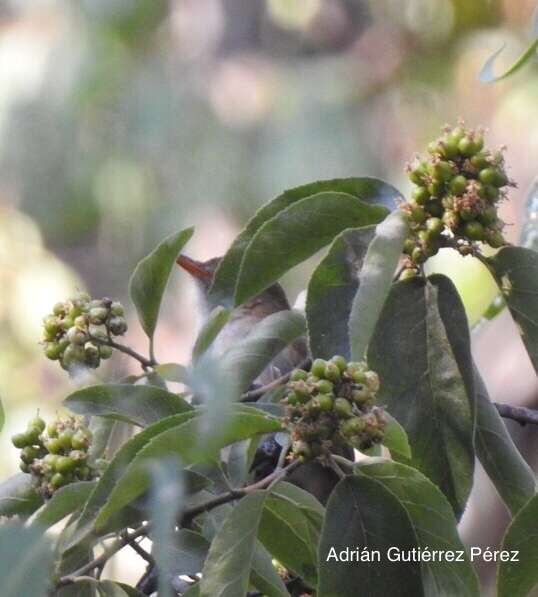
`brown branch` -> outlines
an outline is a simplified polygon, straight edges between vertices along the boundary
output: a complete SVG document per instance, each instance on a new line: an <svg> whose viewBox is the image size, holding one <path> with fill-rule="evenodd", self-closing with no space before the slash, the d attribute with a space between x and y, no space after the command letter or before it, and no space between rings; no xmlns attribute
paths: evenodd
<svg viewBox="0 0 538 597"><path fill-rule="evenodd" d="M241 402L252 402L256 400L267 392L272 390L288 382L290 378L292 371L290 371L264 386L247 392L242 395L240 399ZM311 364L311 359L307 358L298 365L298 368L308 368Z"/></svg>
<svg viewBox="0 0 538 597"><path fill-rule="evenodd" d="M501 417L513 420L524 426L527 424L533 424L538 425L538 410L525 407L515 406L506 404L494 403L495 406Z"/></svg>

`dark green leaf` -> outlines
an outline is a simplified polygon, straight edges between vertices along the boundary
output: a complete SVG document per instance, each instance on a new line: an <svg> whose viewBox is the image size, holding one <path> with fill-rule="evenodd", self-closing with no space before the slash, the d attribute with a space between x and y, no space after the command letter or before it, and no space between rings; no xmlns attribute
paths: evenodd
<svg viewBox="0 0 538 597"><path fill-rule="evenodd" d="M181 383L185 383L188 377L187 368L180 364L174 363L166 363L155 366L155 371L165 380L173 382Z"/></svg>
<svg viewBox="0 0 538 597"><path fill-rule="evenodd" d="M245 482L257 449L259 441L257 437L230 444L228 451L224 455L224 459L226 466L227 475L233 487L241 487Z"/></svg>
<svg viewBox="0 0 538 597"><path fill-rule="evenodd" d="M235 304L239 305L269 286L290 269L309 257L328 244L346 228L364 226L380 222L389 213L384 207L365 203L351 195L344 193L323 192L297 201L263 224L253 237L244 254L237 282Z"/></svg>
<svg viewBox="0 0 538 597"><path fill-rule="evenodd" d="M31 514L43 504L42 498L35 492L30 474L18 473L8 478L0 484L0 516L12 516L17 515L22 516L26 516Z"/></svg>
<svg viewBox="0 0 538 597"><path fill-rule="evenodd" d="M412 464L439 486L452 505L458 518L462 513L472 485L474 462L474 382L466 316L456 290L450 281L442 276L432 276L428 282L414 280L399 282L394 285L385 304L369 348L368 361L371 367L380 374L381 386L378 399L406 430L412 450Z"/></svg>
<svg viewBox="0 0 538 597"><path fill-rule="evenodd" d="M346 193L358 198L367 203L374 203L383 205L392 211L396 206L396 200L401 197L400 193L392 186L378 179L362 177L319 181L291 189L286 191L262 207L254 216L236 239L224 257L217 270L210 295L215 303L231 304L234 294L241 263L246 249L253 237L263 224L294 203L307 197L323 192L333 192Z"/></svg>
<svg viewBox="0 0 538 597"><path fill-rule="evenodd" d="M409 227L405 216L401 210L396 210L377 226L374 239L369 246L360 274L360 284L352 304L349 322L349 335L352 360L359 361L363 359L366 353L367 347L387 296L390 290L393 278L401 255L404 242L409 232Z"/></svg>
<svg viewBox="0 0 538 597"><path fill-rule="evenodd" d="M384 416L386 420L386 424L384 430L384 434L383 445L390 450L391 455L394 460L408 462L412 457L412 453L407 435L403 427L399 424L397 420L385 411Z"/></svg>
<svg viewBox="0 0 538 597"><path fill-rule="evenodd" d="M510 311L519 328L524 343L535 370L538 372L538 253L530 249L519 247L504 247L491 260L496 276L500 281Z"/></svg>
<svg viewBox="0 0 538 597"><path fill-rule="evenodd" d="M200 582L200 597L238 597L246 594L249 586L250 571L256 542L256 536L264 504L267 494L263 490L243 497L235 507L226 521L212 542Z"/></svg>
<svg viewBox="0 0 538 597"><path fill-rule="evenodd" d="M500 495L502 499L513 515L517 513L527 501L535 492L535 478L533 472L524 460L515 445L503 421L491 401L484 383L477 369L475 383L476 389L477 411L477 421L475 441L477 455L481 463Z"/></svg>
<svg viewBox="0 0 538 597"><path fill-rule="evenodd" d="M498 597L527 597L538 583L538 568L535 564L538 560L538 495L534 495L513 519L506 532L501 549L509 552L510 560L505 562L501 561L498 570ZM510 561L512 554L516 556L516 561Z"/></svg>
<svg viewBox="0 0 538 597"><path fill-rule="evenodd" d="M77 582L72 588L76 591L81 591L87 587L94 591L97 597L144 597L144 595L136 589L126 584L105 580L96 580L89 578L84 578ZM64 593L62 589L59 595L63 597ZM73 597L77 597L78 593L73 593Z"/></svg>
<svg viewBox="0 0 538 597"><path fill-rule="evenodd" d="M424 550L459 553L465 550L457 531L457 523L450 505L440 490L418 471L408 466L384 459L365 460L354 467L356 471L378 481L397 498L400 504L406 511L411 521L420 548ZM460 597L474 597L479 595L479 588L476 576L468 558L461 561L434 561L422 563L422 582L425 597L441 597L447 595L456 595Z"/></svg>
<svg viewBox="0 0 538 597"><path fill-rule="evenodd" d="M137 454L141 450L157 435L168 429L177 427L195 415L196 411L190 411L166 418L146 428L126 442L118 451L110 462L97 484L73 529L73 534L67 544L67 548L71 548L93 531L95 518L108 499L127 467Z"/></svg>
<svg viewBox="0 0 538 597"><path fill-rule="evenodd" d="M105 456L108 443L113 433L114 428L117 424L114 420L97 417L92 417L90 420L90 429L92 433L92 440L88 454L91 461Z"/></svg>
<svg viewBox="0 0 538 597"><path fill-rule="evenodd" d="M174 535L174 542L172 546L173 558L173 572L178 575L193 574L193 575L201 572L210 546L209 542L199 533L186 529L181 529Z"/></svg>
<svg viewBox="0 0 538 597"><path fill-rule="evenodd" d="M63 404L75 413L110 418L141 426L149 425L169 416L192 410L191 406L182 398L176 394L171 393L155 386L148 386L124 384L107 384L88 387L73 393L64 400Z"/></svg>
<svg viewBox="0 0 538 597"><path fill-rule="evenodd" d="M149 480L146 471L146 465L152 459L158 460L165 457L176 457L185 465L204 461L215 457L198 444L199 420L191 419L181 424L166 430L149 440L137 453L129 464L125 467L122 475L115 485L96 518L95 525L97 529L103 527L111 515L131 502L148 488ZM237 405L232 414L230 424L226 426L221 447L261 433L266 433L280 430L280 420L262 413L256 409Z"/></svg>
<svg viewBox="0 0 538 597"><path fill-rule="evenodd" d="M372 597L422 597L424 593L422 588L420 567L418 563L391 562L387 558L388 548L397 547L404 552L417 547L417 539L409 516L397 497L380 482L364 476L349 476L340 481L329 499L319 548L320 574L317 597L356 597L358 586L362 594ZM347 549L365 554L373 554L374 561L345 562L338 561L340 552ZM379 551L380 561L375 561L375 555Z"/></svg>
<svg viewBox="0 0 538 597"><path fill-rule="evenodd" d="M68 485L57 490L49 500L33 515L31 523L42 528L47 528L55 524L61 520L66 516L73 513L83 506L96 485L96 481L80 481Z"/></svg>
<svg viewBox="0 0 538 597"><path fill-rule="evenodd" d="M317 548L323 513L323 508L312 495L305 498L306 492L287 483L281 483L273 489L267 497L259 529L259 539L272 555L287 568L291 570L302 578L311 586L315 586L317 582Z"/></svg>
<svg viewBox="0 0 538 597"><path fill-rule="evenodd" d="M232 311L221 306L217 306L211 313L199 333L194 345L192 352L192 357L194 361L201 356L211 345L219 333L229 320Z"/></svg>
<svg viewBox="0 0 538 597"><path fill-rule="evenodd" d="M169 236L163 241L147 256L138 263L131 277L129 284L129 293L132 301L136 308L141 325L149 338L153 337L164 292L166 288L170 274L180 251L192 236L194 229L189 228Z"/></svg>
<svg viewBox="0 0 538 597"><path fill-rule="evenodd" d="M55 572L60 576L70 575L88 563L93 559L94 555L93 549L90 541L86 541L78 545L67 553L62 554L60 561L56 564L57 568ZM96 585L88 582L79 582L64 586L54 593L54 597L98 597ZM61 546L63 535L62 531L57 545Z"/></svg>
<svg viewBox="0 0 538 597"><path fill-rule="evenodd" d="M328 253L315 270L309 281L306 306L309 342L311 354L321 358L329 358L337 354L349 359L350 351L348 322L352 304L360 281L359 275L368 246L375 233L375 226L367 226L363 228L345 230L334 240Z"/></svg>
<svg viewBox="0 0 538 597"><path fill-rule="evenodd" d="M256 540L251 567L251 574L250 579L252 584L267 597L289 597L289 593L282 579L273 565L271 557L269 553L258 540Z"/></svg>
<svg viewBox="0 0 538 597"><path fill-rule="evenodd" d="M49 539L40 528L24 528L21 524L9 523L0 527L0 572L2 587L1 591L2 597L21 597L25 596L40 597L45 597L49 574L49 568L52 562L52 547Z"/></svg>

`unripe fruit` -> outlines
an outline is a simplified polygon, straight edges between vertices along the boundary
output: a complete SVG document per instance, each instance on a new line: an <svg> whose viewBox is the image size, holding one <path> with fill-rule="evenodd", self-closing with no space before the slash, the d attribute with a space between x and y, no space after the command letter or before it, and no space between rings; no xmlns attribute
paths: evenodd
<svg viewBox="0 0 538 597"><path fill-rule="evenodd" d="M343 398L336 398L334 402L334 409L338 416L343 417L350 417L352 414L352 407L350 403L347 399Z"/></svg>
<svg viewBox="0 0 538 597"><path fill-rule="evenodd" d="M480 171L479 175L479 179L483 184L487 185L491 185L495 187L500 187L504 186L509 182L505 174L496 168L489 167Z"/></svg>
<svg viewBox="0 0 538 597"><path fill-rule="evenodd" d="M371 392L376 392L379 390L380 384L379 377L377 373L373 371L367 371L365 375L366 375L366 384Z"/></svg>
<svg viewBox="0 0 538 597"><path fill-rule="evenodd" d="M444 183L440 181L435 181L427 185L427 189L430 194L432 199L435 197L441 197L443 193L444 189Z"/></svg>
<svg viewBox="0 0 538 597"><path fill-rule="evenodd" d="M421 161L413 166L409 174L410 179L413 183L418 185L422 184L423 180L427 173L427 164L425 161Z"/></svg>
<svg viewBox="0 0 538 597"><path fill-rule="evenodd" d="M76 462L73 458L66 456L59 456L56 461L54 467L57 472L62 473L66 473L71 471L76 467Z"/></svg>
<svg viewBox="0 0 538 597"><path fill-rule="evenodd" d="M430 195L426 187L418 186L413 190L412 194L412 198L417 205L423 205L429 199Z"/></svg>
<svg viewBox="0 0 538 597"><path fill-rule="evenodd" d="M354 370L350 376L353 382L359 384L361 384L365 382L366 378L366 372L362 370L356 370L355 372Z"/></svg>
<svg viewBox="0 0 538 597"><path fill-rule="evenodd" d="M347 437L354 436L358 435L364 431L366 426L362 418L360 417L353 417L342 423L341 430L343 435Z"/></svg>
<svg viewBox="0 0 538 597"><path fill-rule="evenodd" d="M497 212L496 208L492 206L488 206L479 214L479 218L483 224L488 225L492 224L497 221Z"/></svg>
<svg viewBox="0 0 538 597"><path fill-rule="evenodd" d="M72 326L67 332L66 336L68 340L71 344L78 345L83 345L88 339L86 333L75 326Z"/></svg>
<svg viewBox="0 0 538 597"><path fill-rule="evenodd" d="M480 222L476 221L470 221L466 223L464 229L464 235L472 240L479 241L484 239L485 230L483 226Z"/></svg>
<svg viewBox="0 0 538 597"><path fill-rule="evenodd" d="M459 217L457 213L448 209L443 215L442 220L445 225L453 231L459 224Z"/></svg>
<svg viewBox="0 0 538 597"><path fill-rule="evenodd" d="M41 433L45 430L46 424L44 420L41 417L37 416L35 417L29 421L28 426L31 427L35 427L40 430Z"/></svg>
<svg viewBox="0 0 538 597"><path fill-rule="evenodd" d="M403 252L406 254L411 255L416 245L414 241L410 239L406 239L404 243Z"/></svg>
<svg viewBox="0 0 538 597"><path fill-rule="evenodd" d="M111 347L107 345L100 345L99 348L99 354L100 358L104 359L108 359L112 356L113 352L112 347Z"/></svg>
<svg viewBox="0 0 538 597"><path fill-rule="evenodd" d="M65 317L61 322L61 328L65 331L69 330L70 328L74 326L74 318L69 317Z"/></svg>
<svg viewBox="0 0 538 597"><path fill-rule="evenodd" d="M78 475L81 480L89 480L91 477L91 469L87 466L83 466L78 470Z"/></svg>
<svg viewBox="0 0 538 597"><path fill-rule="evenodd" d="M450 163L443 161L439 161L433 165L432 170L432 175L436 180L444 183L451 179L454 173L454 170Z"/></svg>
<svg viewBox="0 0 538 597"><path fill-rule="evenodd" d="M103 307L95 307L89 310L89 322L95 325L99 325L104 323L108 315L108 310Z"/></svg>
<svg viewBox="0 0 538 597"><path fill-rule="evenodd" d="M24 448L30 444L30 443L29 439L26 433L18 433L14 435L13 435L11 439L12 442L15 447L20 449Z"/></svg>
<svg viewBox="0 0 538 597"><path fill-rule="evenodd" d="M430 217L426 222L426 226L429 231L433 234L437 235L441 233L444 227L444 225L441 219L436 217Z"/></svg>
<svg viewBox="0 0 538 597"><path fill-rule="evenodd" d="M466 157L470 157L474 155L477 151L476 152L476 147L473 141L470 137L466 135L460 140L458 144L458 148L461 154Z"/></svg>
<svg viewBox="0 0 538 597"><path fill-rule="evenodd" d="M63 474L59 473L55 473L52 477L50 481L51 485L56 488L58 488L66 484L67 480L65 476Z"/></svg>
<svg viewBox="0 0 538 597"><path fill-rule="evenodd" d="M109 320L108 326L110 330L113 335L120 335L124 334L127 330L127 324L124 318L115 316Z"/></svg>
<svg viewBox="0 0 538 597"><path fill-rule="evenodd" d="M47 426L47 433L50 438L56 438L58 434L57 423L56 421L51 421Z"/></svg>
<svg viewBox="0 0 538 597"><path fill-rule="evenodd" d="M481 170L490 166L490 162L488 160L486 155L481 153L478 153L471 158L470 161L473 167L474 167L478 170Z"/></svg>
<svg viewBox="0 0 538 597"><path fill-rule="evenodd" d="M334 404L334 400L331 394L318 394L317 398L319 405L319 409L322 411L328 411L332 410Z"/></svg>
<svg viewBox="0 0 538 597"><path fill-rule="evenodd" d="M21 461L19 465L20 470L24 473L30 473L31 471L31 470L28 464L24 462Z"/></svg>
<svg viewBox="0 0 538 597"><path fill-rule="evenodd" d="M55 469L56 463L59 457L57 454L55 454L49 453L44 456L43 461L46 465L52 469Z"/></svg>
<svg viewBox="0 0 538 597"><path fill-rule="evenodd" d="M30 444L38 444L39 442L39 437L42 431L40 427L36 426L29 426L26 432L26 436L29 443Z"/></svg>
<svg viewBox="0 0 538 597"><path fill-rule="evenodd" d="M431 201L426 204L425 208L428 213L432 216L439 217L441 217L444 212L444 209L440 200L434 200L436 201Z"/></svg>
<svg viewBox="0 0 538 597"><path fill-rule="evenodd" d="M330 381L326 380L320 380L316 385L317 389L320 394L331 394L333 390L333 385Z"/></svg>
<svg viewBox="0 0 538 597"><path fill-rule="evenodd" d="M49 315L44 318L43 323L44 328L47 333L53 336L60 331L60 323L57 317L53 316L54 315Z"/></svg>
<svg viewBox="0 0 538 597"><path fill-rule="evenodd" d="M475 215L472 209L467 207L463 207L465 208L460 209L459 214L460 218L465 221L470 221L474 219Z"/></svg>
<svg viewBox="0 0 538 597"><path fill-rule="evenodd" d="M415 269L407 268L405 269L404 269L400 275L399 279L402 280L408 280L416 277L417 276L417 272Z"/></svg>
<svg viewBox="0 0 538 597"><path fill-rule="evenodd" d="M65 309L65 304L61 302L57 302L53 307L53 314L57 316L61 316L65 315L66 310Z"/></svg>
<svg viewBox="0 0 538 597"><path fill-rule="evenodd" d="M312 366L311 371L313 375L315 375L321 379L325 378L325 367L327 366L327 362L323 359L316 359L312 364Z"/></svg>
<svg viewBox="0 0 538 597"><path fill-rule="evenodd" d="M354 372L361 371L359 372L364 372L368 370L368 368L365 362L361 361L360 362L356 361L350 361L347 366L347 373L351 376Z"/></svg>
<svg viewBox="0 0 538 597"><path fill-rule="evenodd" d="M292 391L287 396L287 400L289 404L294 406L295 405L299 403L299 399L296 393Z"/></svg>
<svg viewBox="0 0 538 597"><path fill-rule="evenodd" d="M499 189L492 185L483 185L480 195L490 201L495 201L499 198L500 194Z"/></svg>
<svg viewBox="0 0 538 597"><path fill-rule="evenodd" d="M411 256L414 262L418 264L424 263L426 260L426 256L424 252L421 248L418 247L413 250L412 256Z"/></svg>
<svg viewBox="0 0 538 597"><path fill-rule="evenodd" d="M294 369L291 374L290 376L290 380L293 381L306 380L308 376L307 372L301 369Z"/></svg>
<svg viewBox="0 0 538 597"><path fill-rule="evenodd" d="M72 447L72 439L75 433L71 428L67 428L60 433L58 437L58 441L61 447L66 450L70 450Z"/></svg>
<svg viewBox="0 0 538 597"><path fill-rule="evenodd" d="M347 365L346 359L343 356L339 355L334 355L329 361L337 365L339 369L342 374L345 370Z"/></svg>
<svg viewBox="0 0 538 597"><path fill-rule="evenodd" d="M116 301L115 301L111 303L110 310L112 314L112 315L119 316L123 316L124 314L124 310L123 306L120 302Z"/></svg>
<svg viewBox="0 0 538 597"><path fill-rule="evenodd" d="M411 217L414 222L419 224L425 221L426 217L426 213L423 207L419 206L416 206L411 208Z"/></svg>
<svg viewBox="0 0 538 597"><path fill-rule="evenodd" d="M48 359L53 360L58 360L61 356L64 350L62 346L57 342L48 342L45 347L45 355Z"/></svg>
<svg viewBox="0 0 538 597"><path fill-rule="evenodd" d="M85 449L89 446L90 442L90 438L87 432L80 430L78 430L74 435L71 440L71 444L72 448L76 450Z"/></svg>
<svg viewBox="0 0 538 597"><path fill-rule="evenodd" d="M367 386L359 383L357 387L353 389L352 394L352 400L360 405L367 401L370 397L370 391Z"/></svg>
<svg viewBox="0 0 538 597"><path fill-rule="evenodd" d="M81 450L72 450L70 453L70 457L74 460L79 463L86 460L87 458L87 454L85 451Z"/></svg>
<svg viewBox="0 0 538 597"><path fill-rule="evenodd" d="M497 230L488 230L486 233L486 240L489 245L493 248L499 248L505 245L506 242L501 232Z"/></svg>
<svg viewBox="0 0 538 597"><path fill-rule="evenodd" d="M45 442L45 446L48 451L52 454L56 454L60 452L62 448L62 445L58 438L52 438Z"/></svg>
<svg viewBox="0 0 538 597"><path fill-rule="evenodd" d="M449 186L450 190L453 194L458 196L463 194L465 192L467 184L467 180L465 176L461 175L458 175L451 179Z"/></svg>
<svg viewBox="0 0 538 597"><path fill-rule="evenodd" d="M339 366L332 362L328 362L325 368L325 378L332 382L336 382L340 380L341 374Z"/></svg>
<svg viewBox="0 0 538 597"><path fill-rule="evenodd" d="M62 361L63 364L68 367L76 363L82 363L85 357L85 353L83 347L78 345L70 344L65 350Z"/></svg>

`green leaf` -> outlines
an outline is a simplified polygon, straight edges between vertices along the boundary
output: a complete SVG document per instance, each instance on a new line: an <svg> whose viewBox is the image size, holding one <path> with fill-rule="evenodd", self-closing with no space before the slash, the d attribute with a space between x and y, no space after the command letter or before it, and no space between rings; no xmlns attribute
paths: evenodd
<svg viewBox="0 0 538 597"><path fill-rule="evenodd" d="M499 75L495 75L494 70L496 60L505 48L505 43L488 58L480 70L478 77L481 82L486 83L491 83L500 81L514 74L534 58L536 57L536 52L538 48L538 35L530 44L521 56L505 71Z"/></svg>
<svg viewBox="0 0 538 597"><path fill-rule="evenodd" d="M457 292L451 282L445 276L432 276L427 282L418 279L399 282L394 285L386 302L369 347L368 360L370 367L380 375L381 386L378 399L406 430L412 450L412 464L439 486L451 503L458 518L463 511L472 485L474 462L473 442L475 419L474 394L474 378L466 316Z"/></svg>
<svg viewBox="0 0 538 597"><path fill-rule="evenodd" d="M138 263L131 277L129 284L129 293L132 301L136 308L141 325L150 339L153 337L164 292L166 288L170 274L180 251L192 236L195 229L189 228L169 236L163 241L147 256Z"/></svg>
<svg viewBox="0 0 538 597"><path fill-rule="evenodd" d="M74 587L76 591L82 591L85 586L96 591L97 597L144 597L144 594L132 587L123 583L106 580L96 580L86 577L79 580ZM63 597L63 590L58 594ZM74 596L80 594L74 592ZM92 592L91 595L96 594Z"/></svg>
<svg viewBox="0 0 538 597"><path fill-rule="evenodd" d="M215 303L231 304L237 283L238 274L245 251L250 242L256 233L266 222L297 201L322 192L333 192L346 193L358 198L367 203L374 203L383 205L391 210L397 206L395 201L401 197L400 193L392 186L378 179L362 177L319 181L294 188L286 191L262 207L248 223L245 229L241 232L225 255L216 272L210 296Z"/></svg>
<svg viewBox="0 0 538 597"><path fill-rule="evenodd" d="M440 490L418 471L411 467L385 459L370 459L362 462L355 466L355 471L379 482L398 499L400 505L407 512L417 538L419 547L423 550L460 553L466 551L457 532L457 523L450 505ZM441 597L447 595L456 595L460 597L479 597L479 586L472 566L467 557L461 561L434 561L421 563L424 597Z"/></svg>
<svg viewBox="0 0 538 597"><path fill-rule="evenodd" d="M412 453L407 434L402 426L398 423L399 422L386 411L384 415L386 422L384 430L383 446L390 450L391 455L394 460L406 462L412 459Z"/></svg>
<svg viewBox="0 0 538 597"><path fill-rule="evenodd" d="M300 200L280 212L261 226L250 242L244 254L239 274L235 296L235 305L241 304L275 282L290 269L315 253L329 243L340 233L347 228L379 223L389 212L382 206L368 204L351 195L344 193L323 192Z"/></svg>
<svg viewBox="0 0 538 597"><path fill-rule="evenodd" d="M323 515L323 508L315 498L304 491L289 484L279 483L267 497L259 529L259 538L265 547L279 562L302 578L311 586L315 586L317 582L317 548Z"/></svg>
<svg viewBox="0 0 538 597"><path fill-rule="evenodd" d="M48 528L61 520L66 516L76 511L82 507L95 487L97 481L81 481L70 484L55 491L51 499L46 502L32 517L31 524L44 528Z"/></svg>
<svg viewBox="0 0 538 597"><path fill-rule="evenodd" d="M538 558L538 495L534 495L524 506L513 519L506 532L501 549L509 552L510 556L515 555L516 561L499 562L497 583L498 597L527 597L538 583L538 569L536 565Z"/></svg>
<svg viewBox="0 0 538 597"><path fill-rule="evenodd" d="M239 392L246 391L254 379L259 376L268 364L286 347L305 333L306 327L305 316L298 310L283 310L266 317L256 324L248 335L231 347L221 359L223 368L232 372L236 378Z"/></svg>
<svg viewBox="0 0 538 597"><path fill-rule="evenodd" d="M510 311L519 328L524 343L534 368L538 373L538 253L530 249L519 247L504 247L490 261L502 286L502 290L507 302Z"/></svg>
<svg viewBox="0 0 538 597"><path fill-rule="evenodd" d="M269 553L263 546L260 541L256 541L251 566L251 570L250 581L265 597L289 597L289 593L282 579L273 565L271 557Z"/></svg>
<svg viewBox="0 0 538 597"><path fill-rule="evenodd" d="M229 320L231 314L231 310L218 305L211 313L200 331L194 345L192 352L192 356L193 360L198 359L211 345L219 333Z"/></svg>
<svg viewBox="0 0 538 597"><path fill-rule="evenodd" d="M126 442L117 452L107 467L87 502L79 518L73 527L72 535L65 545L68 550L81 541L91 533L94 527L95 518L108 499L127 467L136 456L153 438L167 429L176 428L184 422L196 415L194 410L169 417L149 426Z"/></svg>
<svg viewBox="0 0 538 597"><path fill-rule="evenodd" d="M417 539L409 515L397 497L380 482L365 476L348 476L338 483L328 502L319 548L319 574L318 597L355 597L359 586L362 594L372 597L383 597L396 594L400 597L422 597L424 593L422 587L420 565L415 562L404 563L387 561L387 552L392 546L408 552L417 546ZM347 562L339 561L340 552L347 549L372 556L373 561L358 561ZM380 559L376 561L377 552Z"/></svg>
<svg viewBox="0 0 538 597"><path fill-rule="evenodd" d="M0 484L0 516L26 516L31 514L43 504L43 500L35 491L30 474L18 473L8 478Z"/></svg>
<svg viewBox="0 0 538 597"><path fill-rule="evenodd" d="M107 384L86 387L73 393L63 401L64 406L78 414L105 417L126 422L143 427L149 425L169 416L193 410L192 406L177 394L173 394L155 386L122 384Z"/></svg>
<svg viewBox="0 0 538 597"><path fill-rule="evenodd" d="M266 491L260 491L241 498L212 542L202 575L200 583L200 597L236 597L247 594L249 586L250 571L256 542L256 536L265 500L267 495Z"/></svg>
<svg viewBox="0 0 538 597"><path fill-rule="evenodd" d="M49 571L52 561L52 547L49 539L40 528L24 528L21 524L9 523L0 527L0 552L2 556L0 560L0 577L2 581L2 597L21 597L25 596L40 597L45 596L49 578Z"/></svg>
<svg viewBox="0 0 538 597"><path fill-rule="evenodd" d="M475 441L477 455L481 463L500 495L502 499L514 516L535 492L536 486L534 474L519 452L497 410L490 400L487 390L478 370L475 370L476 376L475 380L477 408L477 421Z"/></svg>
<svg viewBox="0 0 538 597"><path fill-rule="evenodd" d="M359 361L363 359L369 342L387 296L390 290L393 278L401 255L404 242L409 233L409 226L402 210L396 210L377 226L375 236L368 249L360 274L360 284L352 304L349 322L349 334L352 360Z"/></svg>
<svg viewBox="0 0 538 597"><path fill-rule="evenodd" d="M155 366L155 372L161 376L165 380L173 382L181 383L185 383L187 379L188 375L187 368L181 364L173 363L166 363Z"/></svg>
<svg viewBox="0 0 538 597"><path fill-rule="evenodd" d="M210 543L199 533L186 529L180 529L174 536L174 542L171 548L173 555L173 572L178 575L195 574L201 572L209 549Z"/></svg>
<svg viewBox="0 0 538 597"><path fill-rule="evenodd" d="M5 423L5 413L2 402L0 399L0 432L3 428Z"/></svg>
<svg viewBox="0 0 538 597"><path fill-rule="evenodd" d="M310 350L312 355L328 359L337 354L349 359L350 351L348 322L352 304L360 281L359 275L368 246L375 234L375 226L365 226L367 227L344 230L333 242L328 253L316 268L309 281L306 305L306 312Z"/></svg>
<svg viewBox="0 0 538 597"><path fill-rule="evenodd" d="M181 424L166 430L152 438L138 451L133 459L124 469L123 473L110 493L106 502L96 517L95 524L96 529L103 528L111 516L144 492L149 487L149 480L146 470L147 463L154 459L158 460L167 457L176 457L185 465L206 461L213 456L197 443L199 428L199 420L191 419ZM223 435L221 447L261 433L267 433L279 430L281 425L279 420L263 413L256 409L238 405L232 414L231 421L227 426Z"/></svg>

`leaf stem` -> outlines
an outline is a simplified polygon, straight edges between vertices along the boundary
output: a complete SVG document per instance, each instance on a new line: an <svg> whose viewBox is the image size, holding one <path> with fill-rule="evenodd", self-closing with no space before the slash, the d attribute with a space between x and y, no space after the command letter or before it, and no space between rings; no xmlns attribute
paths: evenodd
<svg viewBox="0 0 538 597"><path fill-rule="evenodd" d="M288 382L292 372L292 370L262 387L249 391L243 394L240 399L241 402L253 402L266 393ZM307 358L298 365L297 368L308 368L311 364L311 359Z"/></svg>
<svg viewBox="0 0 538 597"><path fill-rule="evenodd" d="M533 424L538 425L538 410L524 407L508 405L509 404L493 403L501 417L513 420L524 426L527 424Z"/></svg>

